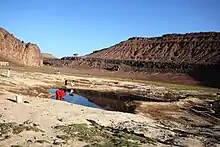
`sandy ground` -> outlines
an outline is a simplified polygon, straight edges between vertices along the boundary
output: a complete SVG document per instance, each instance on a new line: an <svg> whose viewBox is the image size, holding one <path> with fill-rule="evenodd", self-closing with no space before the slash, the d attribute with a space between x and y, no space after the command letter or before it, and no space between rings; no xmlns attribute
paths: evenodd
<svg viewBox="0 0 220 147"><path fill-rule="evenodd" d="M204 103L204 101L199 99L198 94L209 95L215 94L200 90L175 90L165 87L133 82L128 82L101 78L69 76L60 74L48 74L36 72L20 72L12 71L11 78L5 77L7 70L1 70L0 85L1 90L0 95L0 146L28 146L32 147L39 146L70 146L79 147L88 145L93 146L92 143L97 143L97 139L89 141L78 136L81 132L76 132L75 136L70 133L55 129L58 126L65 126L75 124L86 124L91 127L94 123L104 127L109 127L113 129L118 129L117 134L126 130L128 136L135 135L137 142L136 146L213 146L220 146L219 137L220 139L219 124L217 117L211 121L182 110L190 105ZM46 93L49 87L58 87L64 85L64 79L71 79L74 85L69 87L103 91L127 91L141 94L142 95L164 95L164 93L173 92L180 94L195 94L197 97L189 98L172 103L141 102L141 105L137 108L138 114L134 114L109 111L81 106L65 102L48 99ZM13 102L16 94L21 94L23 98L23 103L17 103ZM135 140L128 138L124 139L119 136L118 140L122 142L132 140L129 142L125 142L125 146L132 144ZM60 133L69 136L65 138L59 137ZM196 129L191 126L197 124ZM102 138L103 135L97 135ZM121 146L115 144L112 146ZM186 126L190 123L193 125ZM111 132L109 134L115 134ZM108 138L106 138L108 144ZM147 140L153 140L148 142Z"/></svg>

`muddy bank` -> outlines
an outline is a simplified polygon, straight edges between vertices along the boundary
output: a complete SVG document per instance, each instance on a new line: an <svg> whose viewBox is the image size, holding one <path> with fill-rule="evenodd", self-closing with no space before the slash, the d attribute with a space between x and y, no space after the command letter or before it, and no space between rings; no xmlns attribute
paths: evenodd
<svg viewBox="0 0 220 147"><path fill-rule="evenodd" d="M162 90L158 92L156 91L147 89L146 91L140 91L140 89L137 89L137 85L132 87L128 85L127 87L131 90L130 93L127 89L123 90L124 89L114 90L108 89L107 91L105 90L98 90L91 88L86 88L83 84L81 88L71 88L71 89L67 87L67 92L70 92L70 90L74 90L74 95L79 96L81 96L88 100L88 101L97 105L103 109L112 111L116 111L132 113L137 113L137 109L143 102L156 103L154 104L165 103L174 103L191 97L203 99L211 99L213 100L218 99L218 95L205 94L201 93L190 93L192 94L187 93L183 94L183 92L179 93L178 91L167 92ZM62 85L61 87L65 86L60 83L59 84L47 86L40 86L32 87L17 89L9 89L8 91L13 93L25 95L30 96L34 96L40 98L47 98L50 96L49 89L53 89L59 85ZM85 82L89 83L88 79L80 82ZM142 109L138 109L139 112L143 112ZM210 104L205 106L210 107ZM159 110L160 106L158 109Z"/></svg>
<svg viewBox="0 0 220 147"><path fill-rule="evenodd" d="M86 98L90 101L102 107L102 108L106 110L117 111L133 113L136 113L136 108L140 105L142 101L149 102L169 102L180 101L178 100L185 98L183 97L167 97L163 98L151 97L146 97L141 95L129 93L130 92L124 92L104 91L100 91L85 89L73 89L74 93L78 95L82 96ZM69 91L71 90L70 88Z"/></svg>
<svg viewBox="0 0 220 147"><path fill-rule="evenodd" d="M139 95L134 93L128 92L123 92L117 91L119 92L109 91L100 91L85 89L73 89L74 91L74 93L85 96L91 96L99 98L104 98L115 99L123 101L141 101L158 102L171 102L178 101L178 100L186 98L184 95L184 97L172 95L170 92L170 94L166 94L162 97L158 97L154 96L155 97L150 97L144 96L139 94ZM70 88L69 90L71 90Z"/></svg>

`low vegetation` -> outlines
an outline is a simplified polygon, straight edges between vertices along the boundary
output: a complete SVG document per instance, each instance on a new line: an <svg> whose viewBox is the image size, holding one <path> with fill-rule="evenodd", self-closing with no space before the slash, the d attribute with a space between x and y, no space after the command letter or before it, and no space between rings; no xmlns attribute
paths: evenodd
<svg viewBox="0 0 220 147"><path fill-rule="evenodd" d="M146 137L142 134L137 134L133 132L129 132L128 130L120 130L114 129L110 127L105 127L100 125L93 122L91 127L86 124L74 124L57 126L53 127L58 131L62 131L62 135L58 135L57 137L65 141L66 145L70 139L71 140L77 139L77 140L86 142L89 144L86 146L90 147L97 146L97 147L116 146L123 146L136 147L141 145L142 144L146 144L148 143L153 144L156 142L153 139Z"/></svg>

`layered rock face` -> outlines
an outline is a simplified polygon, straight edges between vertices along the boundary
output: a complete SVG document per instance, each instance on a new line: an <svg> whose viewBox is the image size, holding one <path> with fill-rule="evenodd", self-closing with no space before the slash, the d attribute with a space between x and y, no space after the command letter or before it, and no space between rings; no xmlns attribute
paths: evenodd
<svg viewBox="0 0 220 147"><path fill-rule="evenodd" d="M220 60L220 32L204 32L202 33L198 33L176 34L171 34L163 35L162 37L146 38L137 37L131 38L126 41L124 41L111 47L100 50L95 51L91 54L87 56L89 57L107 59L131 60L140 60L158 62L166 62L181 63L181 62L201 64L206 63L218 63Z"/></svg>
<svg viewBox="0 0 220 147"><path fill-rule="evenodd" d="M0 28L0 54L1 58L2 58L9 61L10 62L21 65L28 66L38 67L43 66L43 58L40 51L39 47L37 45L30 43L25 43L22 41L16 38L11 34L2 28Z"/></svg>
<svg viewBox="0 0 220 147"><path fill-rule="evenodd" d="M212 32L208 32L204 33L193 33L183 34L163 35L162 37L148 38L131 38L113 46L105 49L93 52L93 53L83 57L64 57L60 59L47 59L43 61L45 65L57 67L80 68L90 69L93 68L112 71L121 71L134 74L134 78L139 77L142 79L146 78L148 80L166 81L180 83L187 83L191 80L196 81L202 85L220 88L220 33ZM175 80L171 78L175 76ZM169 76L166 75L167 72ZM181 76L184 75L184 78Z"/></svg>
<svg viewBox="0 0 220 147"><path fill-rule="evenodd" d="M73 68L77 67L88 68L111 69L115 67L120 67L121 70L126 71L132 71L155 72L180 72L187 73L195 69L203 69L208 70L210 69L219 70L220 64L220 33L214 32L205 32L201 33L175 34L162 35L162 37L146 38L134 37L108 48L96 51L86 56L82 57L64 57L59 60L45 60L45 64L53 66L66 67Z"/></svg>

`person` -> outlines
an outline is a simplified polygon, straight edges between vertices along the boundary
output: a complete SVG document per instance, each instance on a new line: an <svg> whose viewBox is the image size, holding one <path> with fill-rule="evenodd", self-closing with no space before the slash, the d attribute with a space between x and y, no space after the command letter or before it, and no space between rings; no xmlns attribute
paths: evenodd
<svg viewBox="0 0 220 147"><path fill-rule="evenodd" d="M75 90L71 89L69 94L70 96L74 96L74 91Z"/></svg>
<svg viewBox="0 0 220 147"><path fill-rule="evenodd" d="M64 100L64 98L66 95L66 89L62 88L61 88L57 90L56 91L56 100Z"/></svg>
<svg viewBox="0 0 220 147"><path fill-rule="evenodd" d="M54 96L56 96L56 100L64 100L64 98L66 95L66 89L64 88L58 88L60 89L56 90L55 94L51 94L47 97L52 98Z"/></svg>
<svg viewBox="0 0 220 147"><path fill-rule="evenodd" d="M70 96L74 96L74 90L72 89L62 88L58 88L60 89L56 90L55 94L50 94L49 93L48 98L53 98L51 97L56 96L56 100L64 100L64 98L66 95L66 93L69 93Z"/></svg>
<svg viewBox="0 0 220 147"><path fill-rule="evenodd" d="M10 69L9 67L7 74L7 78L11 77L10 76Z"/></svg>
<svg viewBox="0 0 220 147"><path fill-rule="evenodd" d="M65 80L65 86L67 86L67 82L69 81Z"/></svg>

